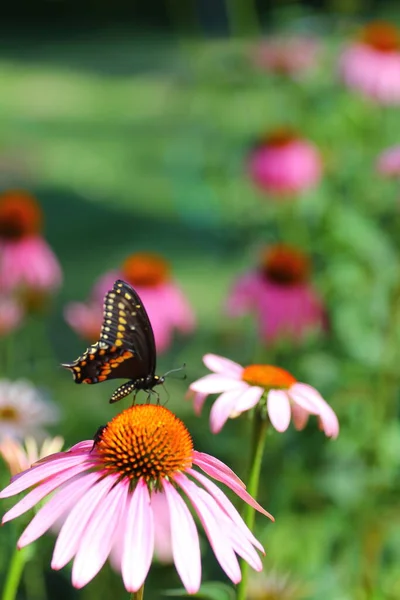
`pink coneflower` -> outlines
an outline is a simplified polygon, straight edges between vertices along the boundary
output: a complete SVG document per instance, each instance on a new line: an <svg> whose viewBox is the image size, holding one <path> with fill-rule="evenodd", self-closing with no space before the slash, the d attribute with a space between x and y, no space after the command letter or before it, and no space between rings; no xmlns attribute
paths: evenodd
<svg viewBox="0 0 400 600"><path fill-rule="evenodd" d="M195 410L199 415L208 394L221 394L212 406L210 417L210 425L213 433L219 433L228 418L234 418L251 409L261 402L265 404L271 424L277 431L282 432L287 430L292 416L296 428L300 430L304 428L310 414L318 417L321 428L328 437L337 437L339 432L339 424L335 413L321 396L318 391L309 385L299 382L287 371L279 367L268 365L252 365L244 367L226 358L212 354L208 354L203 357L203 362L214 374L204 376L190 385L189 389L194 399Z"/></svg>
<svg viewBox="0 0 400 600"><path fill-rule="evenodd" d="M236 554L241 556L256 570L262 570L261 561L256 549L263 552L263 548L248 529L232 504L211 478L224 483L247 503L267 516L272 518L246 491L244 485L227 466L211 456L194 450L191 437L183 423L167 409L158 405L134 405L115 417L105 428L94 448L92 439L78 443L68 451L48 457L20 475L0 494L3 499L32 487L31 492L3 516L3 523L24 513L50 494L50 499L37 513L19 539L18 548L23 547L40 537L58 519L64 519L55 547L51 565L53 569L61 569L75 556L72 571L72 583L77 588L83 587L98 573L109 555L113 554L113 565L119 567L127 591L134 592L142 587L149 571L156 543L155 529L157 505L153 503L154 495L161 494L164 499L163 509L167 508L170 522L172 551L176 568L187 593L197 593L201 579L201 559L197 527L187 504L187 499L203 526L218 561L229 578L236 584L242 577ZM205 472L209 477L196 470L194 466Z"/></svg>
<svg viewBox="0 0 400 600"><path fill-rule="evenodd" d="M11 291L18 290L21 294L21 298L29 304L37 304L38 298L55 290L60 286L62 278L61 270L58 261L50 247L40 234L42 223L42 214L39 206L36 201L29 193L22 191L7 191L0 196L0 288L5 291Z"/></svg>
<svg viewBox="0 0 400 600"><path fill-rule="evenodd" d="M378 156L376 166L378 172L382 175L388 177L400 177L400 144L389 148L384 151Z"/></svg>
<svg viewBox="0 0 400 600"><path fill-rule="evenodd" d="M24 315L24 311L20 302L10 296L0 296L0 337L5 335L16 329L22 322Z"/></svg>
<svg viewBox="0 0 400 600"><path fill-rule="evenodd" d="M64 309L64 317L66 321L75 332L81 337L89 342L93 343L99 339L103 315L102 305L97 301L92 301L87 303L79 302L72 302L66 305Z"/></svg>
<svg viewBox="0 0 400 600"><path fill-rule="evenodd" d="M160 255L149 253L136 253L127 258L120 269L105 273L96 284L92 292L90 301L86 304L74 303L66 307L65 316L70 325L79 333L92 342L94 337L85 334L92 334L95 330L100 331L102 319L102 314L99 309L95 308L91 318L87 317L88 328L81 327L82 319L95 307L102 307L104 296L116 279L123 279L133 286L141 298L151 321L155 337L158 352L166 351L172 342L173 334L175 329L183 333L191 333L195 327L195 317L190 304L177 284L171 280L169 265Z"/></svg>
<svg viewBox="0 0 400 600"><path fill-rule="evenodd" d="M297 37L278 37L265 40L258 45L254 54L255 63L261 68L270 72L298 77L314 67L316 64L320 46L316 40L311 38L296 36Z"/></svg>
<svg viewBox="0 0 400 600"><path fill-rule="evenodd" d="M322 160L319 151L315 145L308 141L297 136L294 132L287 128L279 128L259 142L251 152L247 164L250 177L256 186L265 192L279 196L295 195L313 188L319 183L322 175Z"/></svg>
<svg viewBox="0 0 400 600"><path fill-rule="evenodd" d="M343 53L340 60L339 67L341 76L346 85L381 104L387 105L400 103L400 39L398 31L392 24L384 22L374 22L365 27L359 40L351 44Z"/></svg>
<svg viewBox="0 0 400 600"><path fill-rule="evenodd" d="M266 343L273 343L283 337L295 342L300 342L311 329L322 329L325 324L325 312L321 301L316 292L309 283L310 271L310 259L298 249L282 244L278 244L269 247L262 253L260 267L239 277L229 295L227 303L227 311L229 315L235 317L251 312L258 316L260 336Z"/></svg>

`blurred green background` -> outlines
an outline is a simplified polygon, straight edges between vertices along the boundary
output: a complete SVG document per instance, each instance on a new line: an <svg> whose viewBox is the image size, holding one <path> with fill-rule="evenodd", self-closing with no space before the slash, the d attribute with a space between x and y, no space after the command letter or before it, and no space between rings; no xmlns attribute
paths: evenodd
<svg viewBox="0 0 400 600"><path fill-rule="evenodd" d="M0 158L1 188L22 187L34 193L45 210L45 236L61 261L65 282L48 315L30 318L23 328L0 343L11 345L12 359L1 371L7 378L27 378L45 390L62 411L62 421L52 432L64 435L67 445L92 437L98 426L108 421L117 411L107 400L116 385L76 386L58 364L75 359L85 347L63 320L62 307L69 301L86 299L96 278L135 251L157 251L170 261L174 275L192 303L198 318L197 332L187 338L176 338L171 350L159 358L158 374L186 362L187 381L168 379L168 406L184 419L198 448L227 462L246 482L246 446L249 434L247 416L228 422L220 435L211 435L208 422L209 403L200 419L194 416L191 403L183 400L189 383L206 372L200 359L205 352L216 352L246 365L256 360L280 365L317 388L338 414L342 428L338 441L327 440L312 421L304 432L271 433L268 439L259 501L277 518L274 525L259 519L257 533L267 549L265 571L288 575L307 589L302 597L312 600L394 600L400 598L399 418L399 185L376 175L374 164L377 154L400 139L400 109L379 107L342 87L336 71L339 52L366 19L378 17L400 22L397 4L334 1L322 4L229 2L153 3L146 7L89 3L81 7L43 2L20 6L32 23L19 22L11 12L0 43ZM254 267L258 246L279 241L297 244L313 257L315 283L327 305L330 325L327 335L313 337L299 346L261 346L252 317L233 321L224 316L223 305L233 280L245 270ZM245 158L250 147L265 130L287 123L318 145L324 158L325 175L319 188L287 206L274 202L255 189L245 174ZM18 597L24 600L63 599L127 598L121 580L108 566L82 591L72 589L68 567L57 574L49 569L54 539L48 536L35 543L40 550L27 566ZM251 50L261 37L282 32L316 35L324 46L318 68L303 79L293 80L258 70L251 61ZM174 568L155 563L149 575L147 598L161 598L166 589L180 586ZM4 581L11 550L20 531L18 521L1 530L0 574ZM226 581L206 543L203 579ZM2 480L5 486L9 475L2 464ZM266 592L260 598L287 598Z"/></svg>

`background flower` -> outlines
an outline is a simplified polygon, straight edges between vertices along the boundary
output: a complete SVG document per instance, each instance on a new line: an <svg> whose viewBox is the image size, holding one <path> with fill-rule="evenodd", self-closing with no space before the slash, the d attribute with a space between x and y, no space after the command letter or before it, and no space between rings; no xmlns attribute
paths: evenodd
<svg viewBox="0 0 400 600"><path fill-rule="evenodd" d="M384 151L378 156L376 166L379 173L384 176L391 177L396 177L400 176L400 144L389 148Z"/></svg>
<svg viewBox="0 0 400 600"><path fill-rule="evenodd" d="M4 438L0 443L0 454L8 466L12 476L28 469L36 462L40 459L60 451L64 443L64 439L60 436L56 436L53 438L46 438L40 446L33 436L27 436L24 440L23 444L18 440L11 438Z"/></svg>
<svg viewBox="0 0 400 600"><path fill-rule="evenodd" d="M317 61L320 50L320 46L317 40L309 37L291 36L284 36L266 39L259 43L254 52L254 62L261 68L274 73L290 75L295 77L301 76L304 72L309 70L316 66Z"/></svg>

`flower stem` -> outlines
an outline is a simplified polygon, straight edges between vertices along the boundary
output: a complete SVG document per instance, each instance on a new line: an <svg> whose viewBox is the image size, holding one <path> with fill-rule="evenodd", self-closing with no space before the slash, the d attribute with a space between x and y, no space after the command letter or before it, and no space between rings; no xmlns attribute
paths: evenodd
<svg viewBox="0 0 400 600"><path fill-rule="evenodd" d="M144 583L141 588L137 591L132 593L131 596L131 600L143 600L144 594Z"/></svg>
<svg viewBox="0 0 400 600"><path fill-rule="evenodd" d="M3 600L15 600L24 567L31 553L29 549L25 548L19 550L15 547L11 560L1 598Z"/></svg>
<svg viewBox="0 0 400 600"><path fill-rule="evenodd" d="M252 441L250 457L250 474L247 487L248 493L257 499L262 461L268 425L268 420L262 415L260 411L256 409L253 416L253 422ZM246 561L241 560L242 579L238 586L237 595L237 600L246 600L247 596L247 585L248 581L249 565ZM246 504L243 516L245 522L248 528L253 532L255 519L255 509Z"/></svg>

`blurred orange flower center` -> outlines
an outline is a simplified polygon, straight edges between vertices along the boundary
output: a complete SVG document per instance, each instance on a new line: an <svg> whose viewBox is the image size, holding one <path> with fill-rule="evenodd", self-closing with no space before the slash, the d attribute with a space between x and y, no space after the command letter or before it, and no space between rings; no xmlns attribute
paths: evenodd
<svg viewBox="0 0 400 600"><path fill-rule="evenodd" d="M26 236L38 233L42 225L42 212L37 202L29 193L22 191L10 191L0 195L0 237L8 239L16 240Z"/></svg>
<svg viewBox="0 0 400 600"><path fill-rule="evenodd" d="M305 254L298 250L285 245L276 245L266 249L261 256L261 270L268 280L283 285L292 285L302 283L308 280L310 272L310 263L309 259Z"/></svg>
<svg viewBox="0 0 400 600"><path fill-rule="evenodd" d="M14 407L8 406L4 406L0 408L0 420L17 421L18 419L18 413Z"/></svg>
<svg viewBox="0 0 400 600"><path fill-rule="evenodd" d="M275 129L263 137L261 141L261 145L266 145L274 147L283 147L288 145L294 141L298 138L295 131L289 127L283 126Z"/></svg>
<svg viewBox="0 0 400 600"><path fill-rule="evenodd" d="M96 447L103 459L105 467L111 471L134 481L142 478L153 485L168 477L172 477L175 473L184 471L192 465L193 442L190 435L182 421L166 408L158 405L143 404L133 406L119 414L110 421L102 433L101 438Z"/></svg>
<svg viewBox="0 0 400 600"><path fill-rule="evenodd" d="M169 267L167 262L161 257L155 254L147 253L137 253L127 258L122 265L122 273L126 280L134 286L143 286L154 287L163 283L168 279L169 273Z"/></svg>
<svg viewBox="0 0 400 600"><path fill-rule="evenodd" d="M378 50L384 52L389 52L397 50L400 45L400 37L397 28L388 22L373 22L364 29L362 36L362 40L365 44L369 45Z"/></svg>
<svg viewBox="0 0 400 600"><path fill-rule="evenodd" d="M269 389L273 388L288 389L292 384L296 383L296 379L287 371L279 367L268 365L250 365L244 369L242 376L243 381L251 385L260 386Z"/></svg>

